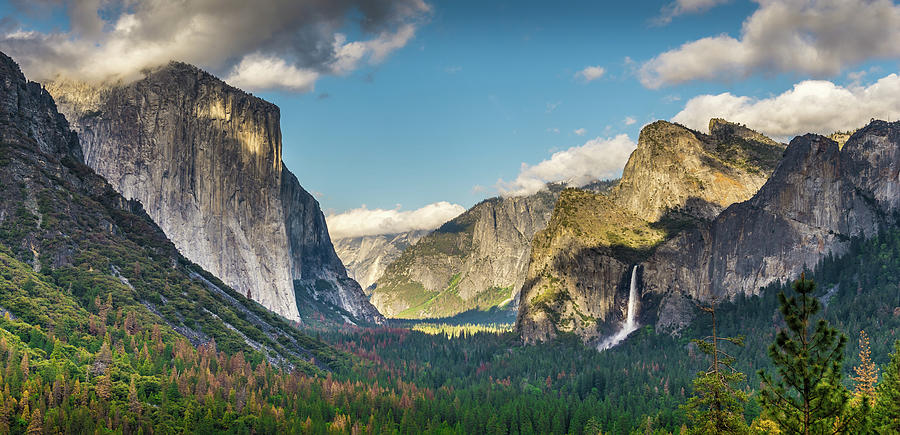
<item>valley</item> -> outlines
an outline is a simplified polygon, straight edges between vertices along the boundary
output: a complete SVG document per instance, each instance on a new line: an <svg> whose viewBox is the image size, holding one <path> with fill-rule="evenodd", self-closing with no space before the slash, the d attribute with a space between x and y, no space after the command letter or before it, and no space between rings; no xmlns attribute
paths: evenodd
<svg viewBox="0 0 900 435"><path fill-rule="evenodd" d="M658 1L659 16L635 18L627 6L578 6L582 16L534 3L500 6L505 18L482 23L470 7L413 0L237 4L112 2L0 3L0 248L0 434L578 434L900 434L900 102L898 75L874 78L900 51L861 53L879 37L858 38L865 29L900 26L900 7L887 0L845 8L839 3L750 2L755 11L745 18L731 2ZM646 41L584 52L601 52L605 63L578 67L566 31L605 34L617 26L640 27ZM715 22L724 30L737 23L742 30L672 46ZM774 90L792 74L808 78L779 95ZM462 51L460 39L490 35ZM785 64L799 55L809 69ZM859 11L859 29L844 17ZM665 40L667 51L643 53ZM787 17L808 23L796 31Z"/></svg>

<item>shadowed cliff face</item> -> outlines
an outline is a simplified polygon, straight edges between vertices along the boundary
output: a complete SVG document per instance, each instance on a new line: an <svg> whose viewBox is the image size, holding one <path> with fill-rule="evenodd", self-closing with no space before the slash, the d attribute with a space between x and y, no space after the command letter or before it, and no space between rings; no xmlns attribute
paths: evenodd
<svg viewBox="0 0 900 435"><path fill-rule="evenodd" d="M346 279L345 271L334 253L319 206L282 164L278 107L243 92L194 67L174 62L128 85L93 87L77 83L57 82L48 86L80 135L86 162L127 198L139 200L181 252L237 290L289 319L299 320L293 280L324 279L334 281L336 290L347 295L333 298L347 304L362 303L362 307L343 307L369 321L379 317L360 292L355 301L349 294L358 291L358 285L337 283Z"/></svg>
<svg viewBox="0 0 900 435"><path fill-rule="evenodd" d="M610 334L625 317L631 266L645 260L664 243L686 229L694 227L713 218L728 205L749 199L763 184L781 156L784 146L742 126L719 120L711 120L709 136L663 120L650 124L642 130L638 145L625 167L621 181L607 194L597 194L581 190L567 190L562 194L547 228L534 238L526 283L522 288L517 327L527 342L551 339L560 331L572 331L591 341ZM643 296L648 302L655 297Z"/></svg>
<svg viewBox="0 0 900 435"><path fill-rule="evenodd" d="M535 233L546 226L559 191L558 185L529 197L493 198L480 203L426 236L402 252L400 256L389 265L384 273L377 281L371 296L372 303L386 315L411 318L446 317L474 308L484 309L494 306L514 303L517 290L525 280L530 245Z"/></svg>
<svg viewBox="0 0 900 435"><path fill-rule="evenodd" d="M871 237L886 225L895 225L900 189L900 124L877 121L853 134L841 150L833 140L817 135L800 136L791 142L781 163L765 186L749 201L731 206L714 220L684 233L659 248L645 265L645 284L648 291L667 294L674 293L688 294L698 299L729 298L739 293L753 294L774 281L795 279L805 267L811 268L829 252L839 255L844 252L853 236Z"/></svg>
<svg viewBox="0 0 900 435"><path fill-rule="evenodd" d="M100 320L97 301L109 296L117 311L125 313L137 323L136 331L154 331L170 344L178 333L196 346L215 340L218 350L230 355L239 352L249 355L258 353L271 364L312 373L321 368L327 370L335 353L329 347L306 336L283 319L244 297L181 255L136 201L131 201L116 192L105 179L84 164L77 134L70 130L66 118L58 112L52 96L37 83L27 81L13 60L0 52L0 267L5 278L3 312L42 330L64 332L70 340L67 352L91 352L92 335L103 336L106 320ZM31 267L28 275L21 275L23 262ZM27 279L32 288L15 284Z"/></svg>

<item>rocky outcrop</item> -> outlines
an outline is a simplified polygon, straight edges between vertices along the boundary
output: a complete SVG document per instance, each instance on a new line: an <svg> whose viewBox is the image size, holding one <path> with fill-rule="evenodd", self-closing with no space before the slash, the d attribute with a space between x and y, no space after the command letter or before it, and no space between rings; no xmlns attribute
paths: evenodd
<svg viewBox="0 0 900 435"><path fill-rule="evenodd" d="M415 318L449 316L471 309L514 304L518 289L524 282L531 242L535 234L546 226L561 188L555 185L529 197L493 198L480 203L421 239L402 253L376 282L370 300L384 315Z"/></svg>
<svg viewBox="0 0 900 435"><path fill-rule="evenodd" d="M0 274L4 275L3 311L36 329L67 334L72 341L69 352L88 352L85 337L102 336L108 320L97 315L104 310L95 302L109 299L122 319L126 315L136 326L127 330L139 334L157 331L166 343L174 343L178 333L195 345L216 341L218 351L231 355L241 352L261 356L274 365L309 373L336 368L334 349L308 336L258 304L247 299L181 255L159 227L147 216L139 202L127 200L83 162L83 155L76 132L70 130L66 118L59 113L52 97L39 83L27 82L14 61L0 52L0 258ZM33 271L25 274L24 264L30 264Z"/></svg>
<svg viewBox="0 0 900 435"><path fill-rule="evenodd" d="M110 182L124 197L140 201L152 218L185 256L219 277L229 285L289 319L299 320L294 287L294 280L328 279L340 294L332 295L348 311L357 313L365 320L380 320L376 311L367 303L357 285L348 282L345 271L333 251L320 207L281 163L280 113L278 107L241 91L192 66L175 62L153 71L134 83L95 87L79 83L58 82L47 85L80 135L86 163Z"/></svg>
<svg viewBox="0 0 900 435"><path fill-rule="evenodd" d="M641 132L638 146L627 162L620 182L612 191L616 203L630 210L642 219L654 223L671 211L682 212L704 219L712 219L728 205L748 199L762 186L784 150L784 146L742 126L713 118L708 136L676 124L660 121L647 125Z"/></svg>
<svg viewBox="0 0 900 435"><path fill-rule="evenodd" d="M576 189L566 189L561 195L547 228L536 235L532 246L526 280L521 291L517 328L527 343L555 338L559 331L575 332L585 337L600 337L612 333L611 326L625 317L631 265L664 239L666 232L652 227L627 209L616 205L608 196Z"/></svg>
<svg viewBox="0 0 900 435"><path fill-rule="evenodd" d="M415 230L402 233L342 238L334 240L335 251L346 267L348 275L359 283L365 291L370 292L374 289L373 285L384 272L389 264L398 258L404 250L429 233L427 230Z"/></svg>
<svg viewBox="0 0 900 435"><path fill-rule="evenodd" d="M828 253L839 255L847 248L851 237L871 237L888 224L893 226L900 199L900 124L877 121L853 134L841 149L837 142L821 136L808 135L795 138L789 146L782 161L771 178L750 201L731 206L713 221L683 233L658 249L645 265L645 286L649 292L686 294L698 299L730 298L740 293L755 294L763 287L778 280L785 281L796 278L805 267L812 268Z"/></svg>
<svg viewBox="0 0 900 435"><path fill-rule="evenodd" d="M563 191L548 228L537 235L534 242L526 281L522 289L517 328L527 342L541 341L555 337L561 331L575 332L591 342L609 334L625 318L632 265L643 262L664 243L683 231L709 221L731 204L749 199L765 182L783 153L782 145L740 125L714 119L710 123L710 134L703 134L662 120L649 125L642 130L637 147L630 157L621 180L608 194L574 190ZM645 286L639 286L643 296L648 292ZM644 321L649 313L640 313ZM646 274L641 268L639 278Z"/></svg>

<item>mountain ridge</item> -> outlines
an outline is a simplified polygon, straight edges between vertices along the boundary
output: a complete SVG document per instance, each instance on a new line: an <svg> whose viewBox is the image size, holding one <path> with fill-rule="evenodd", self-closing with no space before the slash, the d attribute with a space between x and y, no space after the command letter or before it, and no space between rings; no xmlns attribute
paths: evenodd
<svg viewBox="0 0 900 435"><path fill-rule="evenodd" d="M564 192L547 228L536 235L530 256L527 279L521 290L517 329L526 342L544 341L556 337L560 331L575 332L587 341L594 341L611 334L625 316L632 266L644 262L678 234L712 219L730 204L748 199L764 184L784 150L782 145L739 125L716 119L710 121L710 134L701 133L673 123L658 121L643 127L636 150L629 157L620 182L607 193L595 193L571 189ZM642 278L645 272L641 268L637 276ZM656 295L647 295L648 303Z"/></svg>
<svg viewBox="0 0 900 435"><path fill-rule="evenodd" d="M186 256L269 308L289 318L300 321L295 283L324 292L320 296L366 322L380 322L383 318L366 299L358 285L350 278L334 252L318 202L306 192L281 161L280 111L277 106L246 93L193 66L178 62L172 62L147 72L143 79L125 84L90 85L65 80L47 84L81 136L87 163L127 197L140 200L153 218ZM328 281L329 287L312 285L319 280Z"/></svg>

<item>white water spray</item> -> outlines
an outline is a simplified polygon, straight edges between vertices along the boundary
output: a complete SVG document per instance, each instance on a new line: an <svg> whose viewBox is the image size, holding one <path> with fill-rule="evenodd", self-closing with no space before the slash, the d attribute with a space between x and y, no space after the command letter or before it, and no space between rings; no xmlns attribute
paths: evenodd
<svg viewBox="0 0 900 435"><path fill-rule="evenodd" d="M626 319L619 331L606 339L598 345L598 350L602 351L610 348L616 345L626 338L626 337L639 328L635 320L637 312L637 301L638 297L637 282L637 273L638 267L636 264L632 271L629 296L627 307Z"/></svg>

